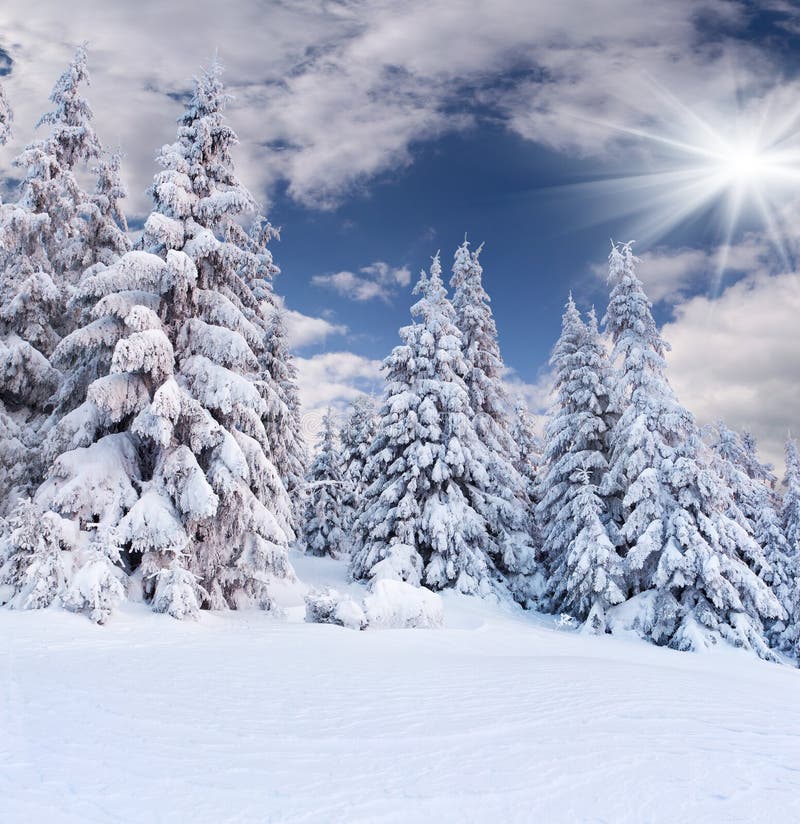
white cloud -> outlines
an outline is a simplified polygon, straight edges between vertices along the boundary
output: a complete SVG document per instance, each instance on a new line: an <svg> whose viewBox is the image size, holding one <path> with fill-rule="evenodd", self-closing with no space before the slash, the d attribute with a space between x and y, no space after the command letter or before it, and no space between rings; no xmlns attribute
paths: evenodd
<svg viewBox="0 0 800 824"><path fill-rule="evenodd" d="M324 343L331 336L340 336L348 333L348 327L341 324L336 324L324 318L306 315L298 311L287 308L282 297L276 295L276 299L283 308L289 346L293 349L299 349L315 344Z"/></svg>
<svg viewBox="0 0 800 824"><path fill-rule="evenodd" d="M351 352L342 351L318 354L308 358L296 357L295 362L298 369L303 431L308 442L313 444L320 427L327 406L342 411L350 401L362 394L379 394L383 386L380 361L367 358Z"/></svg>
<svg viewBox="0 0 800 824"><path fill-rule="evenodd" d="M718 293L724 281L731 282L749 273L758 272L777 274L784 270L782 257L768 233L751 232L738 242L711 249L657 247L638 254L640 263L635 271L644 285L648 296L653 303L678 303L699 292ZM799 202L790 200L781 212L780 219L781 225L790 228L797 225ZM782 239L791 255L796 255L799 238L796 232L788 231ZM593 275L605 282L608 276L608 265L597 264L592 267Z"/></svg>
<svg viewBox="0 0 800 824"><path fill-rule="evenodd" d="M793 274L771 276L762 272L730 286L718 298L698 296L676 306L674 321L663 326L663 334L673 347L668 356L669 377L682 402L691 409L701 423L709 423L720 417L735 429L750 428L757 437L763 454L778 466L782 466L782 449L788 430L800 431L800 276Z"/></svg>
<svg viewBox="0 0 800 824"><path fill-rule="evenodd" d="M72 0L66 15L61 0L38 1L35 14L26 0L4 0L0 14L4 43L16 63L8 81L8 94L17 111L16 144L1 153L4 164L30 135L53 82L69 58L71 46L89 37L93 86L90 93L100 135L109 146L119 144L127 154L126 176L131 188L131 212L141 215L150 205L144 194L155 168L153 157L158 147L174 137L181 96L190 88L190 79L217 49L227 69L226 80L236 99L229 116L242 141L236 157L242 178L259 195L282 179L295 199L314 206L332 206L350 190L384 171L411 163L413 145L472 124L477 103L487 106L524 138L590 153L606 151L614 136L596 122L605 119L636 127L658 116L662 103L645 82L648 75L689 97L688 102L708 110L722 100L735 100L735 87L753 87L775 79L775 68L767 56L720 40L708 47L698 46L696 23L700 13L724 15L733 26L744 8L727 0L677 0L655 4L645 0L530 2L523 0L410 0L401 4L384 0L306 0L265 4L231 0L223 12L210 0L164 3L148 0L137 3ZM738 66L737 74L727 70L729 62Z"/></svg>
<svg viewBox="0 0 800 824"><path fill-rule="evenodd" d="M408 266L394 267L383 261L377 261L360 269L358 274L346 270L330 274L313 276L311 281L313 285L331 288L344 297L359 302L379 299L388 303L400 287L407 287L410 282L411 274Z"/></svg>

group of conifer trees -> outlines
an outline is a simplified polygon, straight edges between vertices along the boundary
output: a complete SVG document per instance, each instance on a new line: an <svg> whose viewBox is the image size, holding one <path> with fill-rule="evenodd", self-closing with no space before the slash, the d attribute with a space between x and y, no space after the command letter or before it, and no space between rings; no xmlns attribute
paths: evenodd
<svg viewBox="0 0 800 824"><path fill-rule="evenodd" d="M630 244L614 244L609 258L611 293L601 332L593 309L583 317L570 296L553 353L554 399L540 444L523 401L512 410L479 253L465 240L455 253L448 295L438 254L415 287L412 320L384 364L386 385L378 407L364 396L354 403L341 428L329 411L310 467L302 435L296 373L272 280L277 270L267 244L277 234L235 172L230 152L238 140L223 116L227 102L216 63L198 78L172 144L162 147L150 193L154 207L134 243L124 217L119 155L102 151L82 88L89 81L82 47L52 90L52 109L39 120L42 137L30 143L15 161L21 175L16 200L0 206L0 602L19 609L61 605L102 623L122 599L141 600L180 619L200 610L272 606L274 582L295 579L287 551L293 543L310 554L346 556L353 579L373 582L388 578L418 586L516 600L526 607L559 614L593 632L632 630L658 644L693 650L724 640L768 658L798 654L800 615L800 461L794 441L787 442L784 484L758 459L753 438L719 424L702 431L674 394L665 373L665 344L654 321ZM0 142L10 135L12 112L0 88Z"/></svg>
<svg viewBox="0 0 800 824"><path fill-rule="evenodd" d="M194 93L179 121L175 143L162 147L150 193L154 205L138 241L131 244L122 208L125 191L119 175L121 157L104 153L92 125L92 111L81 90L88 81L85 50L81 47L51 92L52 109L38 121L44 136L28 145L14 163L23 173L16 202L0 204L0 251L3 271L0 311L0 504L4 518L0 566L1 599L15 608L41 608L57 602L102 622L122 598L137 597L176 617L193 616L200 609L271 605L270 586L275 579L295 577L286 553L298 529L297 490L302 487L306 464L296 378L271 280L277 271L267 244L277 232L257 211L256 201L237 177L229 153L238 140L223 116L227 100L216 64L195 81ZM1 138L6 140L12 116L4 95L0 109ZM80 183L89 174L96 178L93 192Z"/></svg>
<svg viewBox="0 0 800 824"><path fill-rule="evenodd" d="M786 478L780 487L770 467L759 460L752 435L735 433L722 422L702 430L674 394L665 373L666 342L661 338L640 280L631 244L614 244L609 257L610 298L601 334L593 308L583 318L570 295L550 362L554 375L553 401L540 446L522 401L512 413L503 382L504 368L478 255L465 240L456 253L447 297L438 256L416 285L412 324L400 330L401 342L384 362L386 389L377 412L366 399L357 401L338 434L332 414L327 415L310 476L303 544L314 554L349 555L352 578L370 581L392 578L438 590L449 586L466 593L510 595L528 607L558 614L592 632L631 630L656 643L687 651L724 641L753 650L763 658L776 658L775 650L797 655L800 607L800 468L795 441L786 443Z"/></svg>

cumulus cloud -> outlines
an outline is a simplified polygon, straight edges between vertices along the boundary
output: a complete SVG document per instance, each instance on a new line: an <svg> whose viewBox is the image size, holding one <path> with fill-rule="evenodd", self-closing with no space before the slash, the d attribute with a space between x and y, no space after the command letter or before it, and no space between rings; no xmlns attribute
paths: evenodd
<svg viewBox="0 0 800 824"><path fill-rule="evenodd" d="M347 334L348 326L333 323L325 318L307 315L293 309L289 309L284 306L284 316L289 346L293 349L299 349L316 344L324 343L330 336L339 336Z"/></svg>
<svg viewBox="0 0 800 824"><path fill-rule="evenodd" d="M736 279L751 271L774 271L777 262L774 245L764 234L752 233L739 242L711 249L684 247L680 248L658 247L639 254L640 264L636 272L644 284L648 296L654 304L662 302L670 305L700 291L713 292L719 288L720 278ZM592 269L596 277L605 281L608 274L607 264L596 264Z"/></svg>
<svg viewBox="0 0 800 824"><path fill-rule="evenodd" d="M761 272L731 285L719 297L697 296L675 306L675 320L663 326L663 334L673 348L668 355L669 377L682 402L693 411L701 423L710 423L721 417L732 427L750 429L758 437L763 455L781 467L783 444L789 431L800 432L800 369L798 319L800 315L800 276L793 274L774 276Z"/></svg>
<svg viewBox="0 0 800 824"><path fill-rule="evenodd" d="M755 87L775 78L775 69L768 57L717 37L712 45L702 46L698 22L716 14L733 29L747 19L742 5L724 0L677 0L655 4L642 0L616 0L612 6L591 0L551 3L516 0L410 0L401 4L385 0L307 0L264 4L231 0L223 12L210 0L171 3L73 0L66 15L61 0L40 0L34 14L28 1L5 0L0 15L1 46L15 62L8 80L8 94L17 111L17 143L3 152L5 162L29 137L54 80L70 56L71 46L89 37L94 84L90 94L103 140L127 152L126 177L131 189L131 211L141 216L149 205L144 193L153 172L156 148L175 137L174 123L193 76L218 48L235 101L229 116L242 141L236 158L243 179L260 195L282 180L291 196L308 206L333 207L346 193L383 172L412 162L414 145L469 126L487 109L523 137L551 146L592 153L606 151L615 134L600 124L609 120L630 128L650 123L664 105L643 80L652 74L705 110L722 100L735 100L734 89ZM737 77L725 69L739 52Z"/></svg>
<svg viewBox="0 0 800 824"><path fill-rule="evenodd" d="M393 267L383 261L377 261L360 269L358 274L344 270L332 274L314 275L311 281L313 285L331 288L342 296L354 301L361 302L378 299L388 303L400 287L406 287L410 284L411 272L407 266Z"/></svg>
<svg viewBox="0 0 800 824"><path fill-rule="evenodd" d="M295 361L298 370L300 396L303 413L303 431L308 441L312 444L320 428L323 415L328 407L341 411L355 398L363 394L379 394L383 385L381 362L347 351L320 353L309 358L297 357Z"/></svg>

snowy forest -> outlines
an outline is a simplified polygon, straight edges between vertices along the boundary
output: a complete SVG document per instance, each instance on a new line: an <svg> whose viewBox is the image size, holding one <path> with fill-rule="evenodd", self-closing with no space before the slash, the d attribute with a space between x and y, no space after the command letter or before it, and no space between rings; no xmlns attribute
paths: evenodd
<svg viewBox="0 0 800 824"><path fill-rule="evenodd" d="M361 629L380 623L389 602L413 615L407 625L436 625L439 591L449 590L559 616L561 626L595 634L631 632L660 646L696 651L722 642L747 649L768 660L796 662L800 653L800 458L796 441L788 437L783 479L759 458L754 437L719 423L702 428L670 387L662 338L641 280L632 243L613 243L608 256L609 303L601 313L565 298L560 336L552 348L553 392L544 430L536 432L527 406L510 395L478 248L465 240L448 263L437 252L414 286L411 320L384 361L385 387L379 399L363 396L342 416L329 409L316 444L304 443L296 372L273 279L278 270L269 246L278 234L235 171L231 153L238 140L224 113L228 99L217 63L197 78L173 143L160 148L150 192L153 207L140 232L128 231L120 155L105 151L92 125L86 51L81 47L55 86L33 138L6 174L20 179L15 199L0 205L0 604L14 611L60 607L104 624L125 599L183 620L201 611L257 608L279 612L274 593L296 581L289 550L348 559L350 577L365 584L363 603L329 588L306 595L306 619ZM0 88L0 143L10 136L13 104Z"/></svg>

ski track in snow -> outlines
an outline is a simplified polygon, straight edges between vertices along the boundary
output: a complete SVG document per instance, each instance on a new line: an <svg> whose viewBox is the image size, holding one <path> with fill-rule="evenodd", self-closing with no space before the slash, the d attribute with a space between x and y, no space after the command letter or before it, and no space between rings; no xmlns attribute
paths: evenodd
<svg viewBox="0 0 800 824"><path fill-rule="evenodd" d="M659 649L633 639L590 638L553 628L551 619L450 594L445 597L446 629L355 631L302 623L302 608L290 607L285 622L259 613L204 614L198 623L182 623L129 604L105 628L59 610L28 613L0 612L0 815L2 822L593 822L788 822L800 820L800 672L726 649L698 656ZM344 587L343 563L292 556L302 581Z"/></svg>

